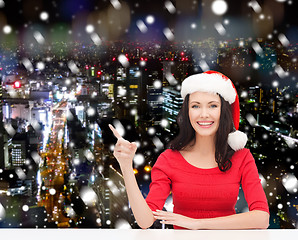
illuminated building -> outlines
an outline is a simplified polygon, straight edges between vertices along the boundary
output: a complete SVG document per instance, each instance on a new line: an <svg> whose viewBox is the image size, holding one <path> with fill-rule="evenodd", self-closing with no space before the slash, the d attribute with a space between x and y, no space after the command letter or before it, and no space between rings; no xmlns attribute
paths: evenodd
<svg viewBox="0 0 298 240"><path fill-rule="evenodd" d="M119 223L123 221L127 223L132 224L133 218L128 203L128 198L125 190L123 177L110 165L105 173L108 174L108 177L104 177L102 173L98 174L96 178L92 187L98 198L97 209L100 213L102 226L105 228L113 228Z"/></svg>
<svg viewBox="0 0 298 240"><path fill-rule="evenodd" d="M11 142L11 146L9 143L9 150L10 154L9 156L10 162L12 167L22 166L25 163L26 159L26 152L27 148L26 145L27 145L26 138L27 137L26 134L17 134L12 138Z"/></svg>
<svg viewBox="0 0 298 240"><path fill-rule="evenodd" d="M180 89L176 87L182 82L182 80L186 78L188 73L188 69L191 65L187 62L180 62L164 61L163 64L164 73L163 78L163 98L164 96L163 105L163 119L167 120L168 124L164 126L167 131L172 133L173 127L176 128L176 119L179 112L181 108L183 101L182 96L181 98Z"/></svg>
<svg viewBox="0 0 298 240"><path fill-rule="evenodd" d="M2 91L2 81L0 77L0 149L4 149L4 136L3 119L3 103L2 96L3 98ZM4 169L5 167L4 155L4 151L0 151L0 169Z"/></svg>
<svg viewBox="0 0 298 240"><path fill-rule="evenodd" d="M183 100L180 94L180 91L175 90L173 87L169 86L170 87L164 87L163 90L164 99L163 108L164 112L163 113L163 118L167 120L169 122L168 123L165 127L166 130L170 132L171 132L173 126L176 122L176 119L182 105L183 101Z"/></svg>
<svg viewBox="0 0 298 240"><path fill-rule="evenodd" d="M151 86L147 86L148 90L148 109L150 116L154 118L154 120L159 121L162 117L162 109L163 97L163 93L162 88L158 89L155 89L157 88Z"/></svg>
<svg viewBox="0 0 298 240"><path fill-rule="evenodd" d="M115 112L115 116L120 119L125 118L135 122L140 118L141 118L146 114L147 106L147 101L146 82L147 77L145 76L144 71L141 67L137 66L126 68L119 67L117 70L116 78L114 88L114 96L115 104L114 106L116 110Z"/></svg>

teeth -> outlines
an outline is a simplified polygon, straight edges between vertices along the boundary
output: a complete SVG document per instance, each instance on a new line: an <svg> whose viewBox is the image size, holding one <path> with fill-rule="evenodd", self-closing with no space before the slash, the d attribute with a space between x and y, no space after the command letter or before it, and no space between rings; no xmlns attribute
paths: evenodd
<svg viewBox="0 0 298 240"><path fill-rule="evenodd" d="M205 126L213 124L211 123L197 123L200 125L204 125Z"/></svg>

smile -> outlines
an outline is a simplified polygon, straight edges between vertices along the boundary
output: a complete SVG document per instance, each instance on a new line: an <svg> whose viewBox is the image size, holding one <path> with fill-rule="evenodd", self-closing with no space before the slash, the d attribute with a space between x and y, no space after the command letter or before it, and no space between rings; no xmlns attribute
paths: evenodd
<svg viewBox="0 0 298 240"><path fill-rule="evenodd" d="M197 122L199 126L200 125L202 127L210 127L214 122L207 121L209 122L203 121L205 122Z"/></svg>

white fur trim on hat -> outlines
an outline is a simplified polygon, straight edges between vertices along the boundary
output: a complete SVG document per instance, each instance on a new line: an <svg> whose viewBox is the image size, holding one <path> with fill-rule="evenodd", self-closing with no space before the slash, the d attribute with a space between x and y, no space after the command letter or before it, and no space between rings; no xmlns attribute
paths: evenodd
<svg viewBox="0 0 298 240"><path fill-rule="evenodd" d="M228 80L224 79L221 75L216 73L210 74L205 73L201 73L199 74L195 74L188 77L182 82L181 93L182 98L184 99L187 94L189 94L193 93L197 91L207 92L216 94L217 93L220 95L227 101L231 104L235 101L236 97L236 92L234 88L229 79Z"/></svg>
<svg viewBox="0 0 298 240"><path fill-rule="evenodd" d="M228 135L228 143L231 148L235 151L237 151L241 149L243 149L246 144L247 140L247 136L246 134L238 130L233 132Z"/></svg>

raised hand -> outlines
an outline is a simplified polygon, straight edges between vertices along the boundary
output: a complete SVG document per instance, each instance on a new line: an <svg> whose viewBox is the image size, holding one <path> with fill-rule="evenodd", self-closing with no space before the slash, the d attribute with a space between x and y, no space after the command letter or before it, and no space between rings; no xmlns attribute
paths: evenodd
<svg viewBox="0 0 298 240"><path fill-rule="evenodd" d="M110 124L109 123L109 128L110 128L114 135L117 139L117 142L114 148L114 150L113 154L117 160L121 168L124 167L131 167L134 156L137 149L137 147L136 143L132 142L132 143L128 141L121 137L121 136L115 128Z"/></svg>

